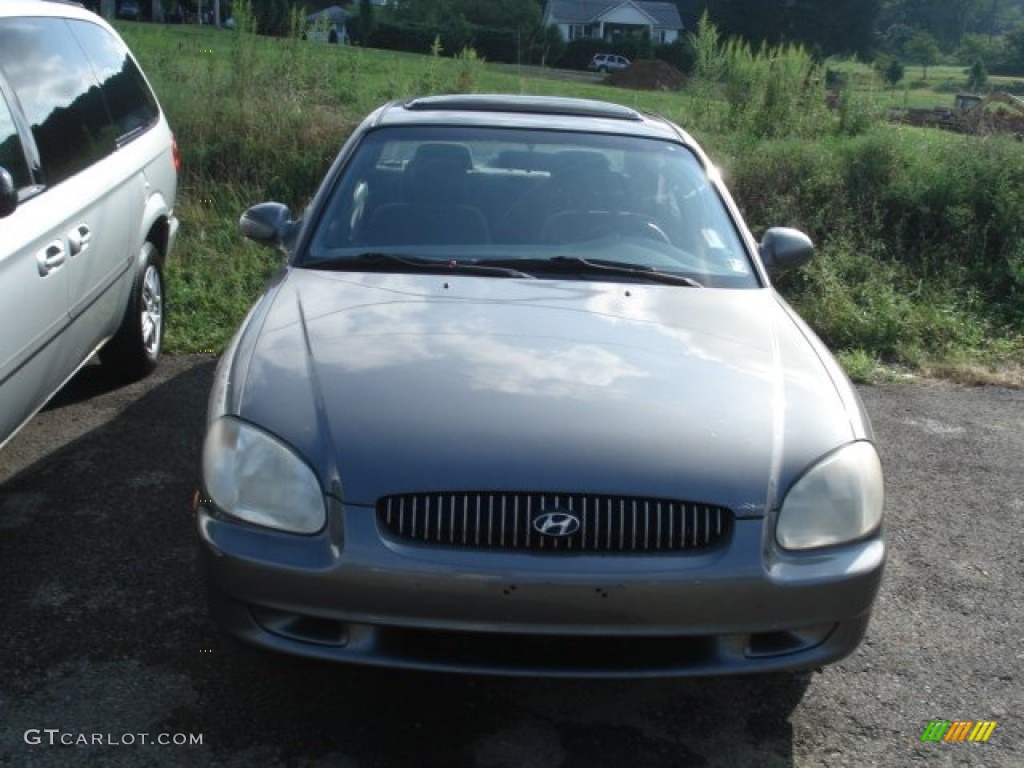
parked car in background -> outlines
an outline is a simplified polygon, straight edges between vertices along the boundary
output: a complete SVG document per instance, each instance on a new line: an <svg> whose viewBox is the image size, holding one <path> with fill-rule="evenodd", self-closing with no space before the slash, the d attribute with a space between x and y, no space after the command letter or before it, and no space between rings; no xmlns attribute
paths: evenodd
<svg viewBox="0 0 1024 768"><path fill-rule="evenodd" d="M630 60L622 56L604 53L600 53L593 56L587 67L590 70L606 73L618 71L622 70L630 66Z"/></svg>
<svg viewBox="0 0 1024 768"><path fill-rule="evenodd" d="M0 362L0 447L98 350L106 366L125 379L144 375L156 366L161 351L164 319L162 269L179 231L174 209L179 163L174 138L157 101L137 63L117 33L98 16L74 4L29 0L6 0L0 4Z"/></svg>
<svg viewBox="0 0 1024 768"><path fill-rule="evenodd" d="M121 19L137 21L141 20L141 11L139 3L135 0L123 0L117 4L116 16Z"/></svg>
<svg viewBox="0 0 1024 768"><path fill-rule="evenodd" d="M868 418L855 391L822 343L773 289L768 275L801 264L813 254L809 238L789 228L768 229L757 246L714 167L688 133L662 118L605 102L524 96L462 95L389 103L370 114L347 142L300 220L279 202L256 205L240 219L245 236L287 252L287 264L251 310L220 361L210 397L196 512L215 618L232 634L263 647L324 659L405 667L508 674L657 676L760 672L821 666L854 651L865 632L884 566L882 473Z"/></svg>

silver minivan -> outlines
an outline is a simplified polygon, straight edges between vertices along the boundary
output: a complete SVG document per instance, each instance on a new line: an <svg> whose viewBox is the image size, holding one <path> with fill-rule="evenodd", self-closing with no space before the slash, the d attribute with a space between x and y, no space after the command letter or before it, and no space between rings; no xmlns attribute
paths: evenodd
<svg viewBox="0 0 1024 768"><path fill-rule="evenodd" d="M0 447L96 352L111 371L128 380L152 371L160 357L164 319L163 265L175 242L178 228L174 207L180 163L172 132L147 81L125 43L103 19L76 5L46 0L6 0L0 4Z"/></svg>

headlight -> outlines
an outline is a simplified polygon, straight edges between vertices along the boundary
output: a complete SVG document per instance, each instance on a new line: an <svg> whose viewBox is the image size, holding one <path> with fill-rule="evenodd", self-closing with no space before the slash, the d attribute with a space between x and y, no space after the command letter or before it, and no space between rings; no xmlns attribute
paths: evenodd
<svg viewBox="0 0 1024 768"><path fill-rule="evenodd" d="M782 503L776 530L777 541L784 549L799 550L836 545L862 538L876 529L881 524L884 496L881 466L875 448L869 442L856 442L828 455L804 474L792 487Z"/></svg>
<svg viewBox="0 0 1024 768"><path fill-rule="evenodd" d="M324 498L319 484L311 468L288 447L265 432L232 418L225 417L214 421L210 426L203 446L203 474L206 488L214 503L224 512L251 523L293 533L310 534L317 532L324 526L326 518Z"/></svg>

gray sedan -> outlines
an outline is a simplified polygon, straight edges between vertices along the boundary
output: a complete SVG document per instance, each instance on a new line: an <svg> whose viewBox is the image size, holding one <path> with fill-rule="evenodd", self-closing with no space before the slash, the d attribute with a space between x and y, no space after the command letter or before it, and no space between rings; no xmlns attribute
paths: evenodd
<svg viewBox="0 0 1024 768"><path fill-rule="evenodd" d="M212 615L229 633L266 648L323 659L404 667L526 675L645 676L745 673L817 667L853 652L866 630L884 564L882 475L869 420L855 392L825 347L771 287L769 274L804 263L812 254L810 239L791 229L773 228L756 244L709 160L688 134L667 120L608 103L555 98L474 95L434 97L387 104L369 116L346 143L306 213L298 220L280 203L260 203L241 217L245 235L286 252L288 262L250 312L221 360L211 395L196 512L209 577Z"/></svg>

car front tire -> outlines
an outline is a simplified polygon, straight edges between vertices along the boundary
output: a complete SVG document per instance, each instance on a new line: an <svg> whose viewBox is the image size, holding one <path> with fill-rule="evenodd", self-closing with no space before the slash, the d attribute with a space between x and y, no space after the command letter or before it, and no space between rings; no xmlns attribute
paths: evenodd
<svg viewBox="0 0 1024 768"><path fill-rule="evenodd" d="M115 335L100 352L101 362L120 379L133 380L144 377L155 369L161 355L164 326L164 305L162 272L160 266L159 252L153 244L147 241L142 248L139 267L121 326Z"/></svg>

